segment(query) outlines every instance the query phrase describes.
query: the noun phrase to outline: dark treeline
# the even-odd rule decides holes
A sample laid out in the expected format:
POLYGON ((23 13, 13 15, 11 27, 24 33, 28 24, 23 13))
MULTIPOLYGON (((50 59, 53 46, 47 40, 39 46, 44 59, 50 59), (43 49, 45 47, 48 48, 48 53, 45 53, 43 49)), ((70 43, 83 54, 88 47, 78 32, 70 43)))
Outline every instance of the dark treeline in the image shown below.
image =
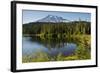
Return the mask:
POLYGON ((68 22, 64 23, 66 22, 58 23, 44 23, 46 22, 42 23, 44 22, 39 23, 41 22, 36 22, 25 24, 23 24, 23 34, 30 34, 28 35, 35 34, 33 35, 38 34, 50 35, 48 34, 57 35, 63 35, 61 34, 70 35, 87 34, 91 34, 91 27, 90 22, 82 21, 75 21, 73 22, 68 22))

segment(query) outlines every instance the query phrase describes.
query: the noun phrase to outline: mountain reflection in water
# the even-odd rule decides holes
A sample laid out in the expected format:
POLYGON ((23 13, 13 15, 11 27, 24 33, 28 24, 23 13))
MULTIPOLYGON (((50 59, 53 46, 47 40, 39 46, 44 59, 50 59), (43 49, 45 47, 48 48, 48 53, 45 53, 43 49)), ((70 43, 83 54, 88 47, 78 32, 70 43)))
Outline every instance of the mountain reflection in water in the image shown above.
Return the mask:
POLYGON ((38 37, 32 37, 34 38, 28 37, 23 37, 22 40, 22 52, 23 56, 26 55, 31 55, 33 52, 33 54, 40 51, 44 52, 50 55, 51 56, 55 56, 59 54, 60 53, 65 56, 67 56, 73 54, 74 54, 75 50, 77 46, 76 44, 72 42, 68 42, 64 39, 47 39, 45 40, 44 38, 44 40, 38 37))

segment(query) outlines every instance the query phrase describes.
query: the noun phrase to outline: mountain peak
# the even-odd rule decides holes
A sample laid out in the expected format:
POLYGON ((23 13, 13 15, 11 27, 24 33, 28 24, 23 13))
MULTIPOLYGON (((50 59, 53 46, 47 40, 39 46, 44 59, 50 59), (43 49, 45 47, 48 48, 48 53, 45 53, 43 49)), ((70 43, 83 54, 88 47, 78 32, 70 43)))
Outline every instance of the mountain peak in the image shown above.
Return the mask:
POLYGON ((51 22, 55 23, 64 22, 68 22, 68 20, 63 18, 63 17, 58 16, 54 15, 47 15, 47 16, 43 18, 36 21, 37 22, 51 22))

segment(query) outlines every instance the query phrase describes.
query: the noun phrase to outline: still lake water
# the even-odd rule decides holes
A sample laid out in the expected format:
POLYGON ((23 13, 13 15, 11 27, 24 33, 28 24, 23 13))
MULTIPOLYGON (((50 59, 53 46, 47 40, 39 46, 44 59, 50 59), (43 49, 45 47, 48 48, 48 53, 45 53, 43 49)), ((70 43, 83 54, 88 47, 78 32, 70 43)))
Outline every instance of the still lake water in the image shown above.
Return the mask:
POLYGON ((54 40, 53 41, 47 40, 48 41, 44 40, 44 41, 38 38, 24 37, 22 39, 22 54, 23 56, 28 55, 30 55, 37 52, 41 51, 46 53, 52 56, 56 56, 57 55, 60 53, 64 55, 65 56, 66 56, 70 55, 74 53, 76 48, 77 48, 77 45, 76 44, 71 42, 69 43, 70 42, 65 42, 65 39, 64 41, 54 40))

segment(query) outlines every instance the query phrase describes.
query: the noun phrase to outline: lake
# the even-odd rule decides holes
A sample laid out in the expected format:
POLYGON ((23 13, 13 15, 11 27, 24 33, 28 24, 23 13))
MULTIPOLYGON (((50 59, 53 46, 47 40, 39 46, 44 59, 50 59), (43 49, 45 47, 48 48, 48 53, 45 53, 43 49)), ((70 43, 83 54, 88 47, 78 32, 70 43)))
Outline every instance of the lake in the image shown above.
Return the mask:
MULTIPOLYGON (((30 37, 23 37, 22 40, 22 54, 23 56, 27 56, 28 55, 29 56, 33 54, 36 54, 36 53, 41 51, 46 53, 52 57, 56 56, 60 53, 64 56, 68 56, 74 54, 75 50, 77 47, 77 45, 76 44, 72 42, 68 42, 64 39, 60 40, 62 39, 58 40, 60 39, 54 39, 50 40, 52 39, 48 39, 44 40, 46 39, 42 40, 44 39, 40 40, 42 39, 38 37, 32 37, 34 38, 30 37)), ((34 59, 34 55, 33 56, 34 59)))

